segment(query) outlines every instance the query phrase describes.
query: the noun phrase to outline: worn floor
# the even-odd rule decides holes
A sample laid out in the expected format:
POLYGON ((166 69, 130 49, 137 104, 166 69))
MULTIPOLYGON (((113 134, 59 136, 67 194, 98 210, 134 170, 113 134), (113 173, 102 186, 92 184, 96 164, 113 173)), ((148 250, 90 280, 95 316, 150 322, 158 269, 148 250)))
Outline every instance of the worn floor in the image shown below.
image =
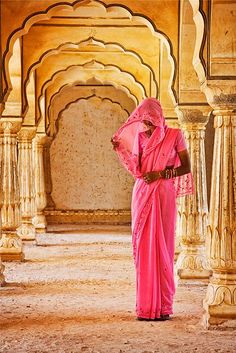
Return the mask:
POLYGON ((182 284, 177 288, 175 299, 175 315, 171 321, 163 322, 141 322, 136 320, 134 311, 135 301, 135 282, 130 233, 126 228, 101 230, 85 229, 79 231, 68 230, 64 232, 59 229, 55 232, 37 236, 38 242, 37 246, 32 242, 27 242, 25 246, 26 262, 18 263, 5 263, 5 274, 7 285, 0 289, 1 310, 0 325, 1 329, 0 346, 0 352, 7 353, 78 353, 82 352, 95 353, 155 353, 169 352, 177 353, 186 352, 219 353, 236 352, 236 332, 208 331, 203 328, 201 321, 203 312, 202 303, 207 286, 192 283, 182 284))

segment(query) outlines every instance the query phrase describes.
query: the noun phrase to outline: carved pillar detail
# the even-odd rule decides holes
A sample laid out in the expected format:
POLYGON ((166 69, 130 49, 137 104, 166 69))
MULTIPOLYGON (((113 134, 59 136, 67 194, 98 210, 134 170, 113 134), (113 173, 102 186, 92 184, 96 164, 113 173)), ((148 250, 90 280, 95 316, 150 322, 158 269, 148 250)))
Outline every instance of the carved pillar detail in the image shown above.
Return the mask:
POLYGON ((55 208, 55 204, 53 200, 51 195, 52 189, 51 171, 50 154, 50 148, 52 141, 52 137, 47 137, 46 141, 45 139, 44 150, 44 160, 45 180, 46 195, 47 201, 47 210, 51 210, 55 208))
MULTIPOLYGON (((206 297, 204 301, 204 323, 207 328, 219 326, 218 327, 230 328, 232 323, 235 328, 236 312, 236 94, 221 94, 209 95, 209 89, 206 93, 208 99, 214 110, 214 116, 215 136, 212 175, 212 179, 209 226, 210 240, 210 263, 213 270, 213 275, 208 285, 206 297)), ((211 93, 217 92, 213 89, 211 93)))
POLYGON ((2 225, 2 235, 0 241, 0 255, 4 261, 23 260, 22 241, 20 237, 17 234, 16 230, 20 223, 20 203, 19 186, 17 168, 17 132, 19 131, 21 124, 21 119, 17 118, 2 118, 0 121, 0 129, 2 144, 2 158, 1 162, 2 176, 1 181, 2 203, 1 215, 2 225))
POLYGON ((177 218, 177 234, 181 239, 181 250, 176 263, 178 276, 182 279, 200 279, 209 278, 211 273, 206 253, 206 240, 208 221, 207 189, 206 184, 205 157, 205 149, 204 145, 205 133, 205 127, 208 121, 208 113, 209 109, 208 106, 204 115, 201 110, 195 109, 185 109, 179 106, 176 110, 178 115, 181 128, 184 132, 188 147, 191 163, 191 168, 194 180, 194 194, 181 198, 180 197, 177 218))
POLYGON ((46 220, 45 216, 43 212, 47 204, 46 188, 45 181, 44 158, 44 145, 48 137, 43 133, 37 133, 33 143, 34 147, 33 147, 35 178, 35 190, 36 194, 35 203, 36 210, 35 211, 36 214, 33 220, 33 223, 36 229, 36 232, 40 233, 45 232, 46 228, 46 220))
POLYGON ((32 159, 32 140, 36 133, 36 129, 32 127, 22 127, 18 134, 18 168, 19 174, 20 196, 21 218, 21 224, 17 231, 22 240, 35 240, 35 228, 32 222, 32 218, 34 214, 35 194, 34 181, 34 177, 32 159))

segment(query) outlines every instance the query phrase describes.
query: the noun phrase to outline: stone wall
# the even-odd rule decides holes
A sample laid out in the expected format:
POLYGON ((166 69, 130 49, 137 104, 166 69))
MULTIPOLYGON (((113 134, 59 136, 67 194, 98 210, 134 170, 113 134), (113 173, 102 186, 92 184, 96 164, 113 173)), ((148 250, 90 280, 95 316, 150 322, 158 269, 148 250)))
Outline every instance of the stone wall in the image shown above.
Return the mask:
POLYGON ((116 130, 127 118, 127 114, 118 104, 114 103, 107 99, 102 100, 96 97, 86 100, 83 99, 70 105, 63 113, 59 122, 59 127, 58 132, 51 146, 50 153, 52 182, 53 188, 51 193, 57 209, 89 209, 93 210, 100 209, 126 209, 130 207, 131 194, 133 179, 123 168, 120 164, 111 146, 110 139, 112 135, 116 130))

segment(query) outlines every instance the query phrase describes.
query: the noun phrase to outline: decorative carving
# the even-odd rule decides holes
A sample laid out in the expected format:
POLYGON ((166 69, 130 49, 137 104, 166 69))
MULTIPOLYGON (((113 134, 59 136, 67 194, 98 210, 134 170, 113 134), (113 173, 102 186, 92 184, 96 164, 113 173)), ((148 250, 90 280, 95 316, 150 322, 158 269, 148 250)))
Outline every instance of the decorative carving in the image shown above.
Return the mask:
POLYGON ((17 157, 16 138, 16 134, 20 128, 21 124, 21 119, 15 118, 2 118, 0 121, 1 144, 2 152, 1 151, 2 158, 1 167, 2 181, 1 185, 2 201, 1 217, 2 221, 2 236, 0 242, 0 253, 3 260, 23 260, 22 245, 21 239, 16 233, 16 229, 19 225, 20 221, 19 189, 17 169, 17 157))
POLYGON ((215 95, 214 94, 213 99, 214 105, 225 105, 229 106, 235 104, 236 102, 236 94, 225 94, 221 93, 219 96, 215 95))
POLYGON ((34 212, 35 197, 34 180, 32 164, 32 140, 36 132, 36 128, 23 127, 18 134, 18 167, 19 173, 20 195, 21 217, 21 224, 17 231, 19 236, 24 240, 35 240, 35 229, 32 223, 33 212, 34 212))
MULTIPOLYGON (((229 285, 225 286, 226 285, 217 284, 213 285, 211 282, 208 286, 205 301, 205 303, 212 306, 215 305, 223 305, 221 304, 230 305, 235 305, 236 307, 236 278, 235 276, 234 284, 229 285)), ((228 316, 228 312, 227 315, 225 316, 228 316)))
POLYGON ((227 109, 225 110, 235 109, 236 103, 236 84, 234 80, 223 80, 213 81, 205 80, 205 81, 201 86, 201 90, 205 93, 208 103, 215 109, 227 109))
POLYGON ((98 223, 103 224, 130 224, 131 220, 131 214, 130 210, 67 210, 69 211, 61 210, 49 210, 47 209, 43 212, 46 216, 49 223, 70 223, 74 222, 84 224, 98 223))
POLYGON ((235 321, 236 315, 236 274, 230 276, 230 277, 226 275, 225 279, 218 279, 214 285, 215 278, 214 273, 211 281, 208 285, 207 292, 206 296, 203 302, 203 306, 205 310, 204 318, 204 324, 206 328, 217 327, 221 327, 221 326, 225 329, 235 327, 235 324, 231 325, 232 322, 235 321))
POLYGON ((179 106, 177 110, 178 115, 178 119, 180 124, 186 124, 190 123, 195 124, 193 123, 200 124, 204 124, 204 126, 206 125, 208 121, 208 117, 207 117, 198 109, 181 109, 179 106))
POLYGON ((6 251, 8 252, 8 250, 17 250, 17 253, 20 252, 21 243, 21 239, 18 237, 16 237, 14 233, 9 233, 6 235, 7 234, 3 234, 2 238, 0 240, 0 247, 7 249, 6 251))
POLYGON ((191 159, 192 171, 195 183, 195 190, 194 194, 180 199, 178 210, 177 236, 181 238, 182 249, 177 260, 177 273, 181 279, 193 278, 209 278, 211 272, 206 255, 205 243, 207 234, 208 218, 207 192, 206 187, 205 156, 204 140, 205 138, 205 126, 208 121, 208 117, 202 113, 209 113, 209 107, 204 107, 203 111, 189 108, 177 107, 176 111, 186 138, 191 159))
POLYGON ((219 228, 215 228, 213 232, 210 226, 210 259, 211 267, 216 270, 221 269, 228 270, 236 268, 236 250, 236 235, 236 230, 226 228, 222 229, 221 234, 218 229, 219 228))
POLYGON ((194 249, 194 246, 191 250, 188 246, 182 246, 182 249, 177 261, 177 274, 178 274, 180 278, 208 278, 211 272, 209 267, 209 263, 206 256, 206 252, 205 245, 202 249, 196 248, 198 249, 194 249))

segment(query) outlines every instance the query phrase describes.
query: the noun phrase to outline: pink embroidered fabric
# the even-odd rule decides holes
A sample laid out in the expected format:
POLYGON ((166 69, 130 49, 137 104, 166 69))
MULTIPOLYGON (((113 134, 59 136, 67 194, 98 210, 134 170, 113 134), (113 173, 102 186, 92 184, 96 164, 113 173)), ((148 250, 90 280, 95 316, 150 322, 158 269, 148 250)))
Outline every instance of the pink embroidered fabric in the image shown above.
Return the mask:
POLYGON ((151 171, 159 171, 165 169, 170 160, 174 162, 175 167, 179 165, 178 152, 179 148, 185 147, 179 130, 166 127, 160 103, 154 98, 147 98, 134 111, 126 122, 115 134, 113 138, 119 142, 119 146, 116 150, 121 162, 136 179, 133 190, 131 210, 132 214, 132 237, 133 251, 136 273, 136 312, 138 317, 151 319, 158 318, 163 314, 172 314, 173 298, 175 291, 173 264, 174 264, 174 239, 176 216, 176 196, 193 193, 191 173, 182 181, 182 177, 168 180, 160 179, 150 184, 145 183, 142 177, 143 173, 151 171), (151 121, 156 127, 150 138, 146 138, 145 129, 142 120, 151 121))

